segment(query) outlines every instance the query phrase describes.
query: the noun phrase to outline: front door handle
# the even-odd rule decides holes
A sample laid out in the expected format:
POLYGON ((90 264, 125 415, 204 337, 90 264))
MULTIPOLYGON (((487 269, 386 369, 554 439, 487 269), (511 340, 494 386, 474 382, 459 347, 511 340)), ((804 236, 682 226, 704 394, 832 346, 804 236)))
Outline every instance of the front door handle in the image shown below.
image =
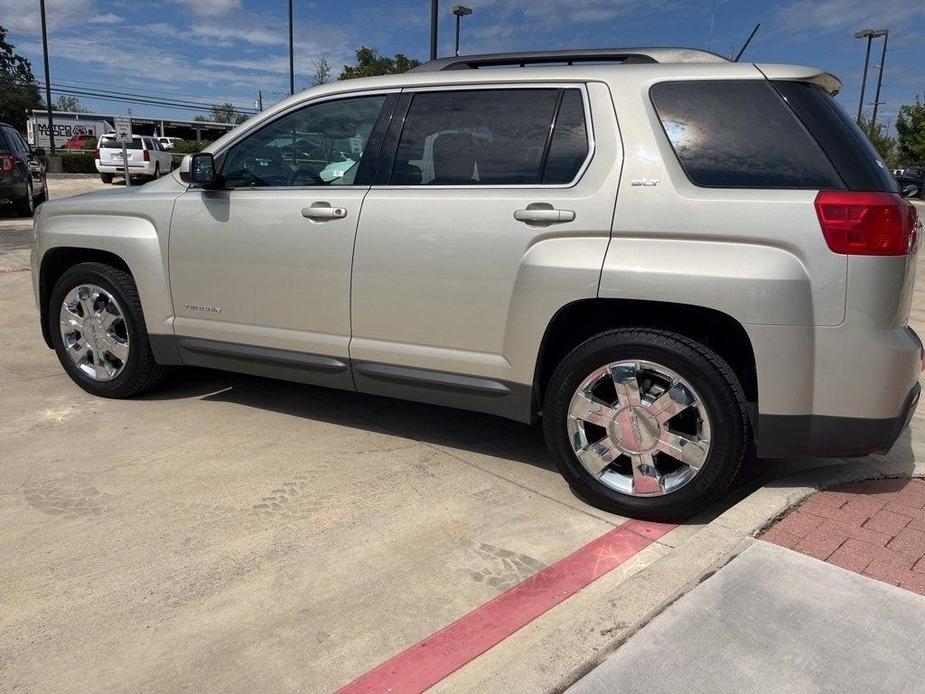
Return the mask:
POLYGON ((544 226, 552 224, 569 222, 574 221, 576 216, 574 210, 558 209, 553 208, 551 204, 547 203, 532 203, 524 209, 519 209, 514 212, 514 219, 535 226, 544 226))
POLYGON ((333 219, 341 219, 347 216, 347 209, 340 207, 333 207, 327 202, 315 202, 309 207, 302 208, 301 215, 306 218, 316 221, 325 221, 333 219))

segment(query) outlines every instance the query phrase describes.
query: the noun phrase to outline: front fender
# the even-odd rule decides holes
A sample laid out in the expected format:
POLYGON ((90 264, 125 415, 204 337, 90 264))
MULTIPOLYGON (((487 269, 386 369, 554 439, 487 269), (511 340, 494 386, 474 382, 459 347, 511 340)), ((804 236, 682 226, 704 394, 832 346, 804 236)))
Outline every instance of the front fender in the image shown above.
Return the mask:
POLYGON ((170 190, 131 194, 119 193, 91 194, 45 203, 35 223, 35 243, 32 256, 33 271, 37 297, 39 297, 46 258, 52 253, 60 260, 71 248, 76 262, 89 251, 113 254, 123 261, 134 278, 141 300, 148 332, 152 334, 172 334, 173 313, 169 287, 167 257, 169 224, 177 191, 170 190))

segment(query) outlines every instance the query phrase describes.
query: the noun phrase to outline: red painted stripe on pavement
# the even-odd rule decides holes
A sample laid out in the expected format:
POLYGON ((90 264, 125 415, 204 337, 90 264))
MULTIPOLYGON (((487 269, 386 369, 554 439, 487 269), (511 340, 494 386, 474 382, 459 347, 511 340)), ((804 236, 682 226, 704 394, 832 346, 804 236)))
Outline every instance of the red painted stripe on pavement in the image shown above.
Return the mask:
POLYGON ((390 692, 409 694, 422 692, 500 642, 598 578, 612 570, 673 529, 678 525, 629 520, 486 603, 437 632, 378 666, 339 690, 341 694, 356 694, 368 692, 390 692))

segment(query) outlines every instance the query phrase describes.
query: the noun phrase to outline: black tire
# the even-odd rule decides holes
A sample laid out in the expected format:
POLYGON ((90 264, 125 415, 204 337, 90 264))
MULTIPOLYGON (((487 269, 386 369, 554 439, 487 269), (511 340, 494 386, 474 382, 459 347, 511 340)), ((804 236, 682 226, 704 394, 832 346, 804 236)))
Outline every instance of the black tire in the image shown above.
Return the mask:
POLYGON ((21 217, 32 217, 34 213, 35 205, 34 191, 31 177, 27 182, 27 188, 25 196, 14 203, 16 214, 21 217))
POLYGON ((160 175, 160 171, 159 162, 155 163, 155 168, 153 176, 151 180, 155 180, 159 179, 160 175))
POLYGON ((575 491, 593 505, 611 512, 642 519, 667 522, 686 519, 715 501, 725 492, 736 475, 744 455, 749 432, 744 393, 735 375, 726 362, 708 348, 681 335, 663 330, 643 328, 624 328, 602 333, 579 345, 559 364, 547 387, 544 400, 544 432, 547 445, 557 460, 560 471, 575 491), (603 484, 584 468, 573 451, 567 429, 568 411, 573 394, 584 379, 596 369, 613 362, 630 359, 651 361, 673 370, 690 384, 698 394, 711 422, 711 440, 709 452, 699 472, 684 486, 660 496, 635 496, 619 492, 603 484))
POLYGON ((94 395, 110 398, 124 398, 140 394, 153 388, 160 383, 169 371, 168 367, 158 365, 154 359, 149 342, 140 299, 133 277, 124 271, 102 263, 88 262, 73 266, 64 273, 55 285, 50 295, 47 315, 48 327, 54 348, 63 367, 70 377, 84 390, 94 395), (72 289, 83 283, 94 283, 112 294, 123 310, 126 330, 131 346, 125 366, 119 375, 108 381, 95 381, 78 369, 66 352, 59 327, 59 313, 65 297, 72 289))
POLYGON ((101 181, 106 184, 111 184, 113 181, 113 174, 109 173, 100 173, 101 181))
POLYGON ((36 205, 41 204, 49 200, 49 194, 48 187, 47 178, 43 178, 43 188, 42 192, 39 196, 36 205))

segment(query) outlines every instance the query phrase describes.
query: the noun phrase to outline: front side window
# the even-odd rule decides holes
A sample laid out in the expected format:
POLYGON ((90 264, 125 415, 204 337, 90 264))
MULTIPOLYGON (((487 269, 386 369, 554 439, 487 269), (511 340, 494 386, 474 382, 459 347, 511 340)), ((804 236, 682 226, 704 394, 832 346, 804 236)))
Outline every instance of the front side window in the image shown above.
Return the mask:
POLYGON ((786 188, 797 189, 844 188, 844 183, 819 145, 766 80, 740 80, 736 81, 692 81, 660 83, 653 86, 650 95, 663 127, 688 178, 697 186, 733 188, 786 188))
POLYGON ((225 186, 232 187, 298 186, 333 186, 353 184, 361 158, 385 100, 385 94, 342 99, 310 105, 281 117, 234 145, 226 154, 222 168, 225 186))
POLYGON ((545 182, 569 182, 587 156, 587 139, 581 93, 576 89, 537 88, 533 89, 495 89, 419 92, 414 95, 405 120, 390 181, 394 185, 533 185, 545 182), (556 114, 567 100, 568 107, 562 114, 562 136, 552 128, 556 114), (554 164, 544 180, 548 159, 554 164))

